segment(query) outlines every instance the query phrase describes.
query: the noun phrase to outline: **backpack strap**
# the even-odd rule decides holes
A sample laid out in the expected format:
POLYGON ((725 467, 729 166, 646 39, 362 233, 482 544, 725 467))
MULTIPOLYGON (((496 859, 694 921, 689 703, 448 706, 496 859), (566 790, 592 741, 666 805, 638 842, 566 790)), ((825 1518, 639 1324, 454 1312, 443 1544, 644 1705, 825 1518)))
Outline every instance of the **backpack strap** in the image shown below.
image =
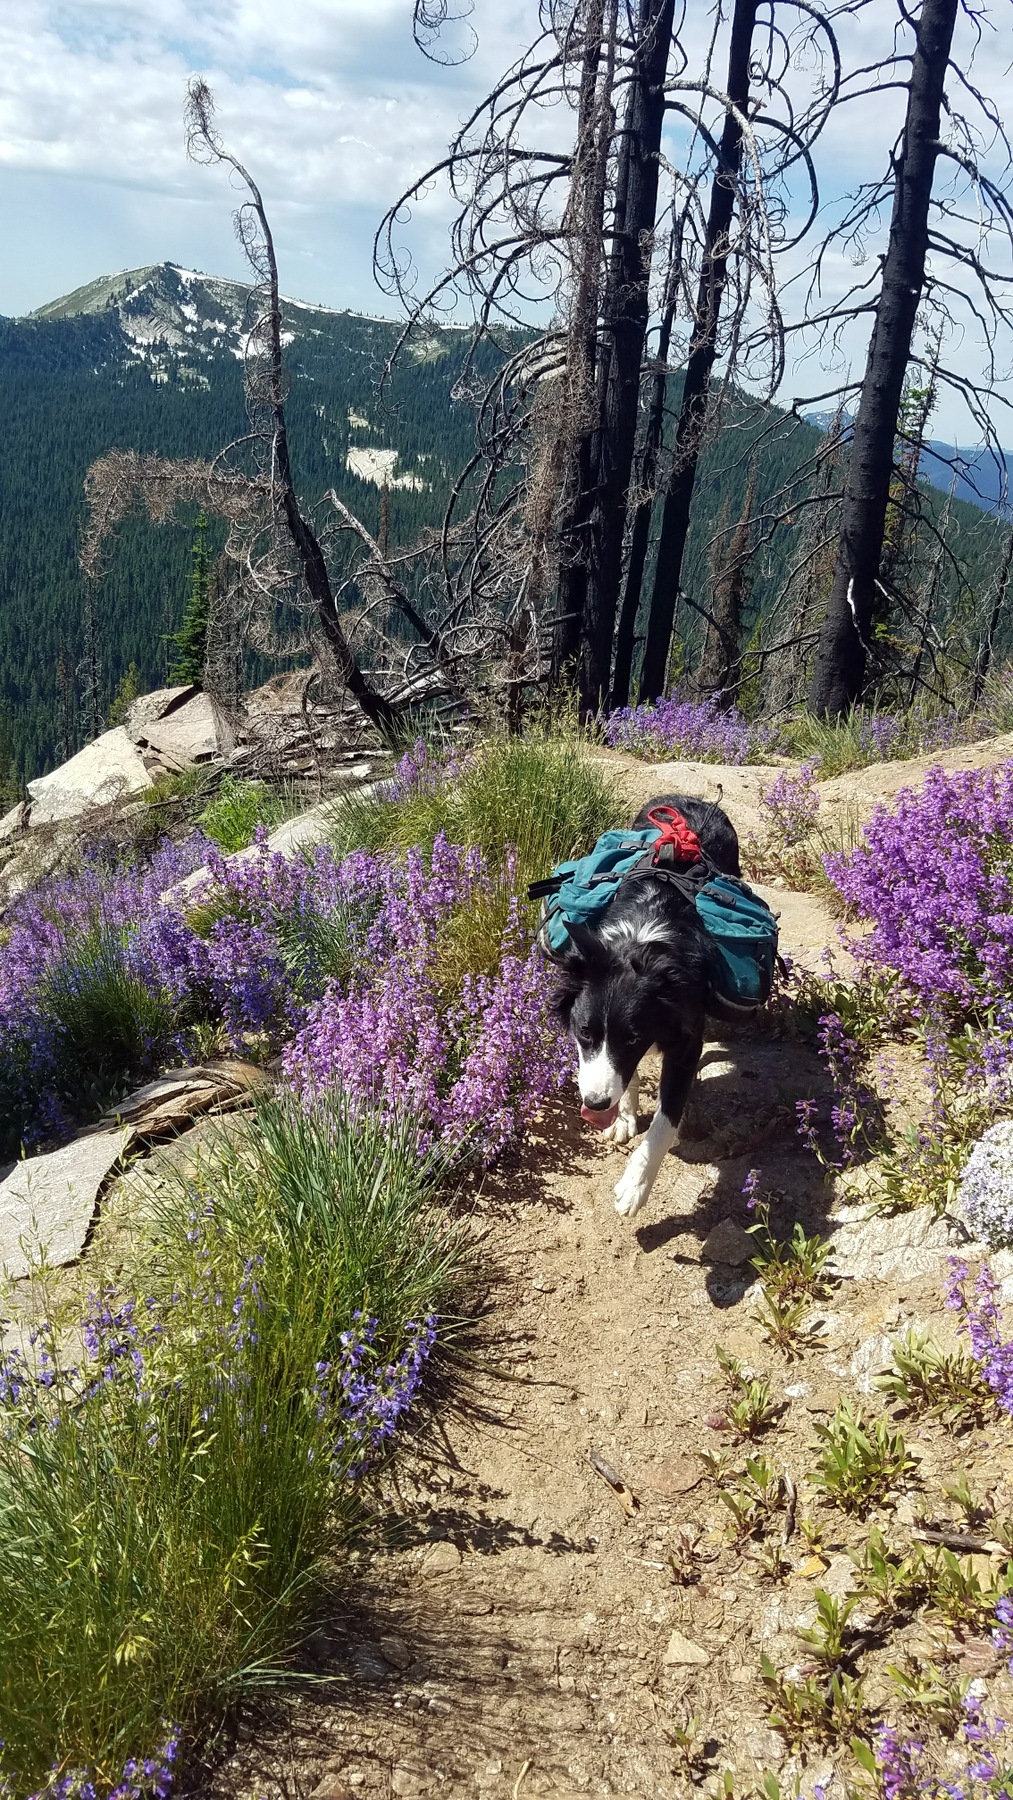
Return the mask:
POLYGON ((529 900, 538 900, 558 893, 566 878, 564 874, 554 874, 548 877, 539 879, 529 884, 527 892, 529 900))

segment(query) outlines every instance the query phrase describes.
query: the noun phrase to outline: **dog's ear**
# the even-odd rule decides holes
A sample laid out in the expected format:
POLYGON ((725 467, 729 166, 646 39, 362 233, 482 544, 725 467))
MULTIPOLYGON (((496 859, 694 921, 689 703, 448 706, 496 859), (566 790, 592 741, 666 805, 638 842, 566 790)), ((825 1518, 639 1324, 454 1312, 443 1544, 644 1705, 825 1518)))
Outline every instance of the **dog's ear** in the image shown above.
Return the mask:
POLYGON ((586 925, 576 923, 570 926, 569 936, 574 955, 587 974, 593 974, 605 968, 611 959, 611 951, 598 934, 586 925))
POLYGON ((547 954, 567 978, 578 984, 606 967, 610 959, 610 951, 595 932, 583 924, 575 923, 568 927, 568 935, 560 950, 547 949, 547 954))

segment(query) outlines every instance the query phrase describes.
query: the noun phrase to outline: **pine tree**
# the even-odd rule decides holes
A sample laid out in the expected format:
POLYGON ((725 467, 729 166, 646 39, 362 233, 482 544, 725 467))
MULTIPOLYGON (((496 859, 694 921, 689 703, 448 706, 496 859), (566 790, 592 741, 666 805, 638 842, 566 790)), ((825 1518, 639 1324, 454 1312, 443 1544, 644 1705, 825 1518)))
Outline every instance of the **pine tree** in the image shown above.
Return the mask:
POLYGON ((136 661, 131 660, 118 684, 106 716, 106 729, 125 724, 131 706, 142 692, 141 675, 136 661))
POLYGON ((210 583, 211 567, 206 541, 208 518, 202 510, 197 521, 192 554, 190 586, 185 604, 181 629, 171 639, 175 652, 169 671, 170 684, 192 683, 203 687, 210 616, 210 583))

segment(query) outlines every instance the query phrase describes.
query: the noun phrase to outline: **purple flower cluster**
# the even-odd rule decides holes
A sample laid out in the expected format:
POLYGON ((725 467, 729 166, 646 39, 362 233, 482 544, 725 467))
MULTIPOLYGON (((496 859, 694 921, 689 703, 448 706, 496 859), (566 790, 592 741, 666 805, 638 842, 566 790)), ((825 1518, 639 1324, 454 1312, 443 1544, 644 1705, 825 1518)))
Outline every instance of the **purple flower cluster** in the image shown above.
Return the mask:
MULTIPOLYGON (((83 1768, 66 1768, 62 1763, 54 1766, 45 1785, 30 1796, 30 1800, 98 1800, 100 1793, 103 1800, 168 1800, 175 1776, 174 1766, 180 1743, 179 1733, 172 1729, 161 1744, 146 1757, 132 1757, 127 1761, 117 1782, 110 1788, 101 1778, 83 1768)), ((14 1790, 10 1782, 0 1776, 0 1800, 13 1800, 14 1790)))
POLYGON ((333 981, 285 1055, 285 1074, 304 1101, 335 1084, 353 1101, 417 1120, 422 1146, 438 1141, 453 1152, 467 1147, 484 1163, 491 1161, 570 1072, 570 1050, 548 1015, 552 978, 539 952, 525 944, 516 901, 512 901, 494 972, 465 975, 457 992, 447 996, 440 969, 441 925, 449 914, 480 895, 493 895, 494 885, 477 850, 463 851, 437 836, 429 867, 418 851, 408 855, 404 881, 391 880, 372 926, 369 957, 346 985, 333 981))
POLYGON ((110 1284, 89 1297, 81 1323, 82 1338, 88 1358, 99 1365, 98 1372, 86 1391, 89 1396, 118 1379, 124 1370, 130 1370, 137 1392, 142 1393, 145 1371, 145 1353, 153 1347, 164 1333, 165 1326, 154 1318, 156 1301, 149 1295, 139 1308, 136 1300, 119 1294, 110 1284))
MULTIPOLYGON (((1013 1769, 1003 1756, 1008 1726, 1004 1719, 987 1720, 979 1701, 970 1694, 964 1699, 961 1731, 964 1766, 947 1778, 929 1768, 925 1744, 916 1739, 903 1737, 896 1728, 883 1724, 875 1734, 874 1753, 884 1800, 985 1800, 986 1795, 1013 1796, 1013 1769)), ((1002 1628, 1012 1615, 1009 1601, 1000 1601, 996 1611, 1002 1628)), ((993 1634, 1000 1647, 1007 1647, 1002 1629, 993 1634)))
MULTIPOLYGON (((469 1139, 483 1162, 490 1162, 568 1072, 568 1052, 547 1011, 552 981, 513 896, 498 953, 486 969, 450 984, 444 975, 444 938, 454 916, 483 905, 501 913, 515 879, 509 859, 502 875, 491 875, 479 850, 457 848, 439 834, 429 855, 415 849, 402 858, 359 850, 341 859, 323 845, 310 857, 273 855, 261 841, 241 857, 227 859, 203 838, 159 851, 143 871, 93 864, 75 877, 41 886, 15 906, 0 975, 0 1139, 33 1141, 63 1131, 97 1098, 94 1065, 105 1056, 110 1087, 194 1052, 197 1027, 223 1028, 234 1048, 243 1051, 251 1038, 273 1049, 288 1044, 287 1071, 294 1088, 306 1098, 337 1082, 350 1096, 418 1117, 422 1138, 458 1149, 469 1139)), ((442 784, 459 763, 432 755, 421 741, 399 764, 394 779, 404 794, 442 784)))
POLYGON ((404 1328, 406 1343, 400 1357, 383 1365, 373 1349, 378 1319, 355 1312, 352 1327, 340 1334, 340 1354, 336 1363, 322 1362, 317 1365, 315 1393, 318 1419, 336 1422, 336 1433, 332 1447, 335 1464, 344 1475, 359 1476, 368 1469, 385 1443, 393 1436, 418 1394, 426 1365, 437 1340, 437 1315, 430 1314, 420 1321, 408 1320, 404 1328))
POLYGON ((737 708, 721 709, 718 699, 692 700, 675 694, 654 704, 622 708, 609 713, 602 724, 607 744, 653 761, 674 757, 735 764, 760 760, 776 746, 776 730, 765 724, 750 724, 737 708))
POLYGON ((405 801, 419 794, 429 794, 438 792, 463 772, 471 760, 467 752, 447 751, 440 753, 420 737, 396 764, 384 790, 387 797, 396 801, 405 801))
POLYGON ((974 736, 974 723, 953 712, 929 717, 918 708, 900 715, 857 709, 851 717, 859 759, 865 763, 893 760, 947 749, 974 736))
POLYGON ((875 1754, 885 1800, 913 1800, 925 1791, 925 1783, 922 1771, 924 1744, 914 1739, 902 1739, 895 1728, 884 1725, 876 1733, 875 1754))
POLYGON ((1002 1314, 999 1299, 999 1286, 987 1264, 983 1264, 976 1278, 972 1296, 968 1294, 969 1271, 965 1263, 952 1258, 945 1294, 945 1303, 957 1316, 957 1330, 967 1337, 971 1353, 998 1405, 1007 1413, 1013 1415, 1013 1343, 1004 1342, 1002 1336, 1002 1314))
POLYGON ((962 1006, 1000 1003, 1013 984, 1013 763, 994 769, 949 775, 937 768, 929 771, 923 790, 899 795, 892 810, 879 807, 865 830, 863 844, 850 854, 825 857, 826 872, 845 900, 875 928, 853 948, 869 964, 895 973, 927 1002, 942 996, 962 1006))
POLYGON ((820 798, 816 782, 817 759, 811 758, 795 770, 786 769, 767 787, 761 791, 761 804, 769 815, 769 821, 784 846, 790 848, 802 843, 812 831, 820 810, 820 798))
POLYGON ((864 1150, 876 1148, 879 1120, 876 1096, 863 1078, 864 1052, 858 1041, 850 1035, 841 1017, 834 1011, 819 1018, 817 1032, 819 1053, 833 1082, 836 1098, 830 1109, 829 1121, 838 1150, 836 1159, 827 1155, 820 1140, 820 1109, 815 1099, 809 1097, 796 1101, 796 1130, 800 1140, 825 1168, 839 1169, 850 1166, 864 1150))

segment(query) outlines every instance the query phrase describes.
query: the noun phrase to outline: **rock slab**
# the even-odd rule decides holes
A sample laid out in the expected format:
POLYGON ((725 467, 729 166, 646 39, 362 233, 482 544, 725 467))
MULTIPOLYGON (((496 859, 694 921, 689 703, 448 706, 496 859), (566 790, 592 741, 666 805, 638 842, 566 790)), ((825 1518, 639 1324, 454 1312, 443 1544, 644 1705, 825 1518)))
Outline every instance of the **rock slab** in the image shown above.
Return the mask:
POLYGON ((903 1282, 936 1275, 955 1251, 968 1249, 968 1236, 957 1222, 944 1216, 936 1217, 928 1207, 887 1217, 881 1215, 844 1221, 834 1233, 831 1271, 840 1278, 903 1282))
POLYGON ((76 818, 86 812, 116 804, 152 786, 152 779, 137 748, 124 728, 117 727, 102 734, 56 770, 27 784, 32 828, 76 818))
POLYGON ((183 705, 160 718, 146 723, 138 733, 138 742, 153 752, 166 764, 181 769, 215 758, 222 747, 222 731, 219 716, 209 696, 199 691, 183 705))
POLYGON ((662 1662, 667 1666, 686 1667, 708 1665, 711 1659, 708 1653, 677 1630, 672 1631, 662 1662))
POLYGON ((9 1280, 27 1276, 43 1252, 50 1265, 60 1266, 76 1261, 82 1252, 102 1185, 129 1147, 135 1133, 128 1127, 90 1133, 57 1150, 19 1163, 0 1185, 0 1269, 9 1280))
POLYGON ((146 726, 164 718, 184 705, 200 691, 194 683, 154 690, 137 698, 130 706, 125 721, 128 732, 135 740, 141 736, 146 726))

